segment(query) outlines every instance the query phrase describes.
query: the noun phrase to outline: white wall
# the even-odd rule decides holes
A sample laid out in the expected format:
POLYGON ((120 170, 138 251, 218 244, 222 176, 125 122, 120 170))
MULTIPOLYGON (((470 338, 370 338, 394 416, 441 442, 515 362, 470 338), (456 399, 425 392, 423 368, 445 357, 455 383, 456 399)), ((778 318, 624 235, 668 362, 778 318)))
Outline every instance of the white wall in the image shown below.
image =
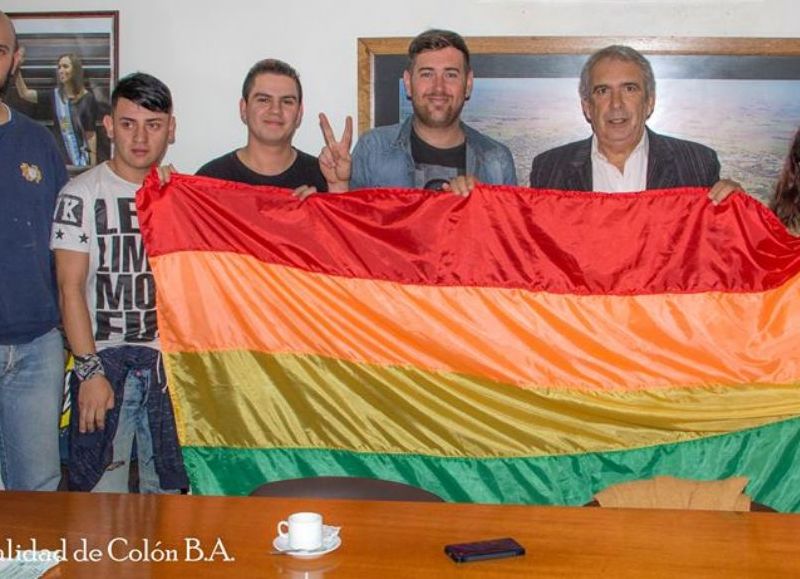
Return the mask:
POLYGON ((297 68, 304 84, 305 120, 294 141, 299 147, 316 155, 322 143, 316 119, 320 110, 329 114, 338 133, 347 114, 356 115, 356 37, 413 36, 429 27, 451 28, 466 36, 544 35, 631 36, 742 36, 797 37, 797 0, 399 0, 395 1, 337 0, 139 0, 59 2, 52 0, 3 0, 3 11, 120 10, 120 76, 139 69, 156 75, 172 87, 178 120, 178 138, 167 157, 183 172, 193 172, 204 162, 242 144, 246 134, 238 116, 239 91, 246 71, 256 60, 268 57, 282 58, 297 68))

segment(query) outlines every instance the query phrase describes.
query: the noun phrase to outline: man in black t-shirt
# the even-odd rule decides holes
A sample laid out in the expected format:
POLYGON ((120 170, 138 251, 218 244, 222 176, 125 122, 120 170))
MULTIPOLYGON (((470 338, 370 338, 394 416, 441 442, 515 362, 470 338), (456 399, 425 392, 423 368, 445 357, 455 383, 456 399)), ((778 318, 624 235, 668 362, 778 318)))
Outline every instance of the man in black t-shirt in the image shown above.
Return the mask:
POLYGON ((322 157, 318 159, 293 147, 292 139, 303 117, 302 88, 297 72, 289 65, 279 60, 266 59, 256 63, 248 73, 243 84, 239 115, 248 130, 247 145, 211 161, 199 169, 196 174, 255 185, 267 185, 293 189, 300 198, 316 192, 347 192, 350 169, 348 156, 340 159, 336 153, 341 147, 349 150, 352 133, 352 119, 348 117, 341 141, 335 141, 328 121, 323 114, 319 116, 327 147, 322 157))

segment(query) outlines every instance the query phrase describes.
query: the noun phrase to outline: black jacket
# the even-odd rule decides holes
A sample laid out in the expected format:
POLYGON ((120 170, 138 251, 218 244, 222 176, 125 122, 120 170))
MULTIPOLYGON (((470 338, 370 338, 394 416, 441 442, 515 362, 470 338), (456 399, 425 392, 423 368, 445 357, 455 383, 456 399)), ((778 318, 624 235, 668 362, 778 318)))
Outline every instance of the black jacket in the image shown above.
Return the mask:
MULTIPOLYGON (((701 144, 660 135, 648 129, 649 147, 647 170, 647 189, 659 189, 681 187, 710 187, 719 180, 720 165, 715 151, 701 144)), ((592 191, 591 138, 545 151, 534 158, 530 177, 530 186, 536 188, 556 189, 582 191, 592 191)))

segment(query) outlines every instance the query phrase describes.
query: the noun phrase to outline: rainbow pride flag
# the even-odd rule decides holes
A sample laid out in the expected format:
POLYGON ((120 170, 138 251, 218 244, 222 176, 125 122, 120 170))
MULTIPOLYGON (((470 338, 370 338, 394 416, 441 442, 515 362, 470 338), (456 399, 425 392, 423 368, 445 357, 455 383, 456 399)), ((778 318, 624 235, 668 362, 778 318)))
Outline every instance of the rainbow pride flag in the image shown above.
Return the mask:
POLYGON ((162 189, 152 176, 138 196, 139 217, 158 290, 159 327, 184 456, 196 494, 246 494, 265 481, 316 475, 354 475, 396 480, 422 487, 452 501, 579 505, 611 483, 660 475, 712 479, 744 474, 751 479, 747 492, 757 500, 784 511, 800 511, 800 244, 760 203, 739 193, 715 208, 699 188, 612 195, 480 186, 469 198, 407 190, 369 190, 297 200, 287 191, 177 175, 162 189))

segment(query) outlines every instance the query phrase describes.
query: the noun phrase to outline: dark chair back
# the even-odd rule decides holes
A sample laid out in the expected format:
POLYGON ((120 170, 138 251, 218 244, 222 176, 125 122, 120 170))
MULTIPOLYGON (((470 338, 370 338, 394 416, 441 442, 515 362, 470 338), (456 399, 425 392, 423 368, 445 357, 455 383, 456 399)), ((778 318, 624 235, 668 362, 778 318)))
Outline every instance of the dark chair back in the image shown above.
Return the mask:
POLYGON ((445 502, 442 498, 426 490, 402 483, 384 480, 358 477, 321 476, 269 482, 258 487, 249 496, 280 497, 304 497, 396 501, 431 502, 445 502))

